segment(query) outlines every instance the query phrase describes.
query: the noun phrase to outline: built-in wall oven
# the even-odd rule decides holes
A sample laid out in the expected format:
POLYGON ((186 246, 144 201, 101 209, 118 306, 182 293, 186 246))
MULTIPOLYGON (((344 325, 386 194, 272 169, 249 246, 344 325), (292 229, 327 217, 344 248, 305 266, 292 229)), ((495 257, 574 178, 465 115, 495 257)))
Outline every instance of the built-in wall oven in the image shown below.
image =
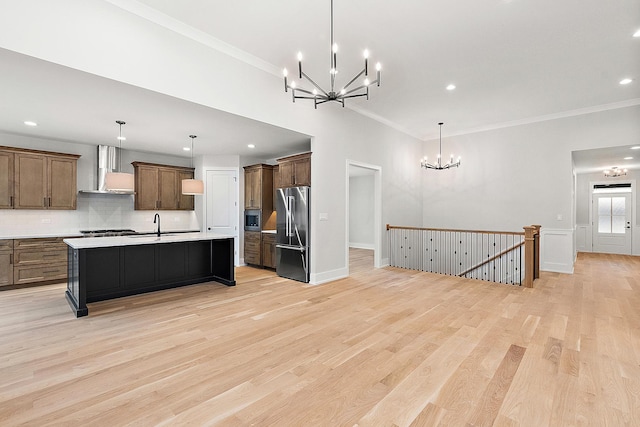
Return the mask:
POLYGON ((261 231, 261 210, 245 210, 244 230, 249 231, 261 231))

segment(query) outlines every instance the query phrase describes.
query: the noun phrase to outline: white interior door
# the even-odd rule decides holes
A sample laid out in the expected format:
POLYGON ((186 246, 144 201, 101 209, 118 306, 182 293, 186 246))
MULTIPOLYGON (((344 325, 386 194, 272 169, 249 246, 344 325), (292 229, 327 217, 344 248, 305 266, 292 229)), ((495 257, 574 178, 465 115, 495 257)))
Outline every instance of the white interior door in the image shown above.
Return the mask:
POLYGON ((631 254, 631 193, 600 193, 593 195, 593 204, 592 208, 593 212, 593 251, 596 252, 618 254, 631 254))
MULTIPOLYGON (((225 235, 238 236, 238 223, 239 219, 238 204, 238 187, 237 170, 206 170, 206 222, 205 226, 207 231, 225 235)), ((239 239, 235 238, 235 264, 239 265, 238 252, 239 239)))

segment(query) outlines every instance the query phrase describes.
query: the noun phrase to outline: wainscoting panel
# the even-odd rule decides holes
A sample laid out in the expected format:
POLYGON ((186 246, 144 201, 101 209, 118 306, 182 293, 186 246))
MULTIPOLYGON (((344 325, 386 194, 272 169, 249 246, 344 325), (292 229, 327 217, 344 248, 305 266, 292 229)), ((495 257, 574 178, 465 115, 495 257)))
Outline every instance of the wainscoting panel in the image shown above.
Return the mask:
POLYGON ((576 250, 579 252, 592 252, 592 229, 591 225, 576 225, 576 250))
POLYGON ((547 271, 572 274, 574 261, 573 250, 573 230, 569 229, 549 229, 541 228, 541 249, 540 254, 541 260, 540 270, 547 271))

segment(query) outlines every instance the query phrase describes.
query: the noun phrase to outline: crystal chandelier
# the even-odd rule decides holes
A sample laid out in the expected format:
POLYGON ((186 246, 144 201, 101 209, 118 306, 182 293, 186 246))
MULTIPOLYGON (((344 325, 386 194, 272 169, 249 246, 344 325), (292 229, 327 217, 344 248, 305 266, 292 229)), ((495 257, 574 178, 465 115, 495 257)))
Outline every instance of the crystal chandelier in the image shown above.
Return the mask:
POLYGON ((627 174, 627 169, 622 169, 616 166, 615 166, 610 169, 604 170, 604 176, 607 177, 614 177, 623 176, 627 174))
POLYGON ((428 163, 426 155, 421 161, 421 167, 426 169, 430 169, 443 170, 459 166, 461 162, 461 158, 459 156, 454 163, 454 157, 451 153, 450 161, 446 164, 442 164, 441 151, 442 153, 442 133, 441 129, 444 122, 437 123, 440 127, 440 134, 439 153, 435 164, 428 163))
POLYGON ((344 86, 338 91, 336 91, 335 79, 338 73, 337 62, 337 57, 338 45, 334 43, 333 28, 333 0, 331 0, 330 41, 330 56, 331 60, 330 67, 330 88, 327 92, 323 89, 302 70, 302 53, 298 52, 298 74, 300 79, 305 79, 314 87, 311 91, 297 85, 295 81, 288 82, 288 72, 286 68, 283 71, 284 78, 285 92, 291 89, 293 103, 297 99, 309 99, 314 100, 315 109, 320 104, 331 101, 340 102, 344 108, 345 99, 359 97, 369 97, 369 86, 376 84, 380 87, 380 79, 381 63, 376 63, 376 80, 369 82, 368 75, 368 62, 369 52, 365 48, 364 55, 364 68, 344 86), (356 87, 350 88, 356 81, 364 75, 364 80, 356 87), (296 92, 300 92, 307 95, 297 95, 296 92))

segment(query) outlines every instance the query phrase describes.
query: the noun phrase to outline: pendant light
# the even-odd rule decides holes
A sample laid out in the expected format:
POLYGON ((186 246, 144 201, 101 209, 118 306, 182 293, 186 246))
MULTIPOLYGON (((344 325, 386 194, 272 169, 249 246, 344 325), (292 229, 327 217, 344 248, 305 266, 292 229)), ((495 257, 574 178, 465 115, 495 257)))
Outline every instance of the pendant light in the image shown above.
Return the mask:
POLYGON ((119 161, 118 172, 108 172, 105 177, 105 184, 106 190, 116 192, 134 192, 134 175, 129 173, 123 173, 121 164, 122 162, 122 154, 121 150, 122 141, 127 139, 122 136, 122 125, 126 124, 124 121, 118 120, 116 122, 119 126, 119 135, 117 138, 119 141, 119 154, 118 152, 119 161))
MULTIPOLYGON (((202 180, 192 179, 183 179, 182 182, 182 195, 200 195, 204 193, 204 184, 202 180)), ((191 166, 193 169, 193 140, 198 136, 194 135, 188 135, 191 139, 191 166)))

